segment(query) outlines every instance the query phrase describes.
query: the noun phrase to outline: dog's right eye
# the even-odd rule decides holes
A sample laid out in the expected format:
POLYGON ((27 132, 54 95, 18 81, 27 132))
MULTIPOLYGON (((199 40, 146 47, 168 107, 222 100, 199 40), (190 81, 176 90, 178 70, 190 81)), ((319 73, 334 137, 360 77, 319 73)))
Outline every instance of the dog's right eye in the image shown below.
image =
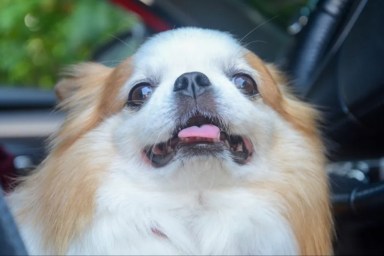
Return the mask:
POLYGON ((151 95, 153 91, 153 87, 150 83, 144 82, 143 82, 134 86, 131 90, 128 97, 127 105, 133 107, 137 107, 142 105, 151 95))
POLYGON ((240 73, 233 75, 232 80, 236 87, 245 94, 249 96, 253 96, 257 94, 258 92, 257 84, 256 83, 252 78, 252 77, 246 74, 240 73))

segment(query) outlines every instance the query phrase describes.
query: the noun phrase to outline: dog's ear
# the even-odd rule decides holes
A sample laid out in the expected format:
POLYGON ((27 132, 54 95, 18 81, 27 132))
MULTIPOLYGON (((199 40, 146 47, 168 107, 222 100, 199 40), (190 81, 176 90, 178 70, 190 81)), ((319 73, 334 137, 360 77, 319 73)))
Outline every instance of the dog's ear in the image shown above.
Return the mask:
POLYGON ((62 74, 62 78, 55 87, 55 91, 59 101, 58 107, 62 110, 66 112, 66 117, 64 122, 59 131, 54 136, 51 145, 59 150, 59 148, 64 149, 66 148, 82 135, 96 126, 101 120, 100 105, 108 80, 114 69, 95 63, 84 63, 77 65, 71 66, 64 70, 62 74))
POLYGON ((120 90, 131 74, 132 69, 131 64, 131 59, 129 58, 114 68, 110 68, 100 64, 92 63, 84 63, 67 68, 63 74, 63 77, 56 86, 56 94, 60 101, 58 107, 66 112, 66 118, 62 126, 52 141, 51 146, 60 151, 69 147, 73 142, 92 129, 105 119, 117 112, 124 107, 126 99, 119 97, 120 90))
POLYGON ((282 73, 275 65, 270 63, 266 63, 266 66, 269 72, 273 78, 276 84, 277 83, 279 85, 284 85, 288 84, 288 81, 287 76, 282 73))
POLYGON ((62 102, 63 100, 68 98, 77 90, 78 86, 78 85, 72 82, 71 79, 65 78, 63 78, 56 84, 54 90, 57 98, 59 102, 62 102))
POLYGON ((320 118, 319 112, 315 110, 314 107, 298 99, 291 90, 288 86, 288 79, 275 65, 271 64, 266 64, 268 71, 279 88, 283 96, 281 99, 281 103, 279 111, 285 118, 297 128, 302 131, 310 135, 317 134, 317 125, 320 118))
POLYGON ((89 62, 76 65, 70 66, 63 70, 61 74, 61 80, 56 84, 55 88, 55 92, 59 102, 64 102, 62 101, 68 100, 73 97, 78 93, 83 94, 82 91, 98 89, 96 87, 100 87, 100 83, 106 80, 106 77, 110 74, 112 69, 100 64, 94 63, 89 62))

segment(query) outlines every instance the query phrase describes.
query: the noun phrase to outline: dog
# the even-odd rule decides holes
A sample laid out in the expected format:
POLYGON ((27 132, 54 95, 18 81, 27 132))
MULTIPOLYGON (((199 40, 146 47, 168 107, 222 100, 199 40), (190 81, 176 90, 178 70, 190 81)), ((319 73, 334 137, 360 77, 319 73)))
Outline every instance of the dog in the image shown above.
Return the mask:
POLYGON ((188 254, 193 255, 223 254, 238 255, 332 255, 332 222, 325 165, 324 148, 317 128, 318 114, 314 108, 294 97, 287 87, 284 76, 271 64, 265 63, 228 33, 198 28, 180 28, 155 35, 142 45, 132 56, 113 68, 94 63, 84 63, 68 68, 56 88, 61 108, 68 114, 62 126, 52 139, 49 154, 42 164, 9 195, 8 202, 18 224, 26 246, 31 254, 105 255, 109 254, 160 255, 188 254))

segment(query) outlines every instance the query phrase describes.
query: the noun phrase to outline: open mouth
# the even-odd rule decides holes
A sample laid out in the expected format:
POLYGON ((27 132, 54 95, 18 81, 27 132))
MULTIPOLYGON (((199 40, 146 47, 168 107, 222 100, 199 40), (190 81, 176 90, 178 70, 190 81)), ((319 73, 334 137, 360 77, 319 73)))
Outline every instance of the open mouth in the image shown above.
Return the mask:
POLYGON ((253 153, 253 146, 250 140, 245 136, 230 134, 223 123, 219 118, 197 114, 188 119, 183 125, 178 125, 175 130, 172 137, 166 141, 145 147, 143 151, 145 158, 155 167, 162 167, 168 164, 173 159, 177 152, 180 152, 187 156, 206 155, 215 155, 226 150, 230 152, 233 161, 239 164, 244 164, 249 161, 253 153))

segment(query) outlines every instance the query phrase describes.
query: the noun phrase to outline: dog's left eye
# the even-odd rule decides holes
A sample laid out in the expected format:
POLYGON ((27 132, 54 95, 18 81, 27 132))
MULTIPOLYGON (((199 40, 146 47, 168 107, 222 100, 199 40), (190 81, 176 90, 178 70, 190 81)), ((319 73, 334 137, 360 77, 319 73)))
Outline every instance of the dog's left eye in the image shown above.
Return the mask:
POLYGON ((249 75, 241 73, 239 73, 232 76, 232 81, 236 86, 239 90, 240 90, 245 94, 251 96, 256 95, 258 92, 257 84, 256 83, 249 75))
POLYGON ((131 90, 128 97, 128 101, 127 102, 128 106, 136 107, 140 106, 150 97, 153 92, 153 86, 145 81, 134 86, 131 90))

